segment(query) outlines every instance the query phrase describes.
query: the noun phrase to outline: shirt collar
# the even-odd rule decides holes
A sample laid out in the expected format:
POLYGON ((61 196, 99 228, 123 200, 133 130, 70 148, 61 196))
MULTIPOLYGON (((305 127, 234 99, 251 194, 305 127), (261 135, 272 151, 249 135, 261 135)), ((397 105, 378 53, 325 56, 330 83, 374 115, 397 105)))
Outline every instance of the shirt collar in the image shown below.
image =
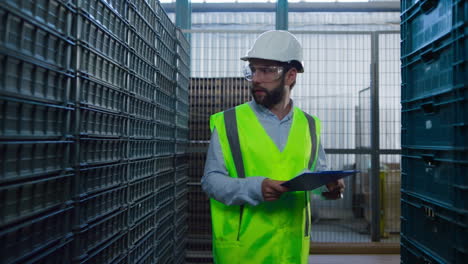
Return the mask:
MULTIPOLYGON (((256 103, 255 100, 251 100, 251 102, 250 102, 253 109, 253 110, 259 114, 269 117, 273 117, 277 119, 278 119, 276 115, 268 109, 265 107, 261 105, 256 103)), ((292 99, 290 99, 291 105, 291 107, 289 113, 280 121, 287 121, 291 119, 292 119, 294 106, 294 103, 292 99)))

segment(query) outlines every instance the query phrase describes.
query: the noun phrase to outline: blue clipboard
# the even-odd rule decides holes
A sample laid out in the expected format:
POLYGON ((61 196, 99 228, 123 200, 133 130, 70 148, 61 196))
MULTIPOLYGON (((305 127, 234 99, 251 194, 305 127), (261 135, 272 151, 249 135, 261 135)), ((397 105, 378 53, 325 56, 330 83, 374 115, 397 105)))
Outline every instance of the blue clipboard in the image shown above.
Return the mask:
POLYGON ((348 176, 354 175, 360 171, 354 170, 339 170, 337 171, 328 171, 306 172, 301 174, 290 180, 285 182, 281 185, 288 188, 290 192, 291 191, 304 191, 313 190, 329 183, 348 176))

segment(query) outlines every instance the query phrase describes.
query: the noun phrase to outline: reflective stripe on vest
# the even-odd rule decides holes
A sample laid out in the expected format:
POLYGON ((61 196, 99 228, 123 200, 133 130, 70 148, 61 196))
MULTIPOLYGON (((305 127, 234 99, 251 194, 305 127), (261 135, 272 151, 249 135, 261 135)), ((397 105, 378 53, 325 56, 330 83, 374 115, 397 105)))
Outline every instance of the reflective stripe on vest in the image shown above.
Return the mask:
MULTIPOLYGON (((307 263, 309 248, 309 194, 305 192, 290 192, 282 195, 279 200, 271 202, 264 202, 256 206, 227 206, 211 198, 211 207, 213 230, 213 254, 216 263, 307 263)), ((306 168, 314 169, 317 157, 320 129, 320 122, 315 118, 305 115, 299 108, 294 108, 293 119, 286 146, 280 151, 264 129, 248 104, 244 104, 225 112, 213 115, 210 120, 210 127, 217 130, 226 166, 230 176, 235 177, 265 176, 277 180, 289 180, 306 168)))

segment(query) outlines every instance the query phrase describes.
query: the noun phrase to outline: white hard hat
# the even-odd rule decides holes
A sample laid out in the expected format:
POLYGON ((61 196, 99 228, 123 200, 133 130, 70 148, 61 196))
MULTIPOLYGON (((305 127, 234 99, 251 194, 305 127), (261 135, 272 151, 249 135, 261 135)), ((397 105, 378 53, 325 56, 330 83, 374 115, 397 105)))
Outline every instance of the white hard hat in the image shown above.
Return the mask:
POLYGON ((278 30, 272 30, 263 33, 256 39, 254 44, 244 57, 241 57, 241 60, 258 59, 272 60, 275 61, 292 63, 297 68, 298 72, 304 73, 302 59, 302 49, 301 45, 295 36, 286 31, 278 30))

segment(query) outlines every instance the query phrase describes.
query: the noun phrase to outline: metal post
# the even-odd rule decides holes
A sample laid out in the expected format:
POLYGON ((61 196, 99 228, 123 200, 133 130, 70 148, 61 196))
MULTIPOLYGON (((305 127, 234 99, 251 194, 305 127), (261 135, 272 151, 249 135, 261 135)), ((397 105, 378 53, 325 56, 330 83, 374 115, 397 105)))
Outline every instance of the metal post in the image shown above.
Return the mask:
POLYGON ((191 5, 188 0, 176 0, 176 26, 180 27, 182 29, 191 29, 191 5))
POLYGON ((276 10, 276 29, 279 30, 287 30, 288 28, 288 1, 286 0, 279 0, 277 1, 276 10))
POLYGON ((371 237, 372 241, 376 242, 380 241, 380 219, 381 215, 380 200, 380 156, 379 135, 379 63, 378 65, 379 57, 379 46, 378 39, 379 35, 376 33, 372 33, 371 38, 371 171, 370 175, 371 195, 370 203, 371 205, 371 237))

